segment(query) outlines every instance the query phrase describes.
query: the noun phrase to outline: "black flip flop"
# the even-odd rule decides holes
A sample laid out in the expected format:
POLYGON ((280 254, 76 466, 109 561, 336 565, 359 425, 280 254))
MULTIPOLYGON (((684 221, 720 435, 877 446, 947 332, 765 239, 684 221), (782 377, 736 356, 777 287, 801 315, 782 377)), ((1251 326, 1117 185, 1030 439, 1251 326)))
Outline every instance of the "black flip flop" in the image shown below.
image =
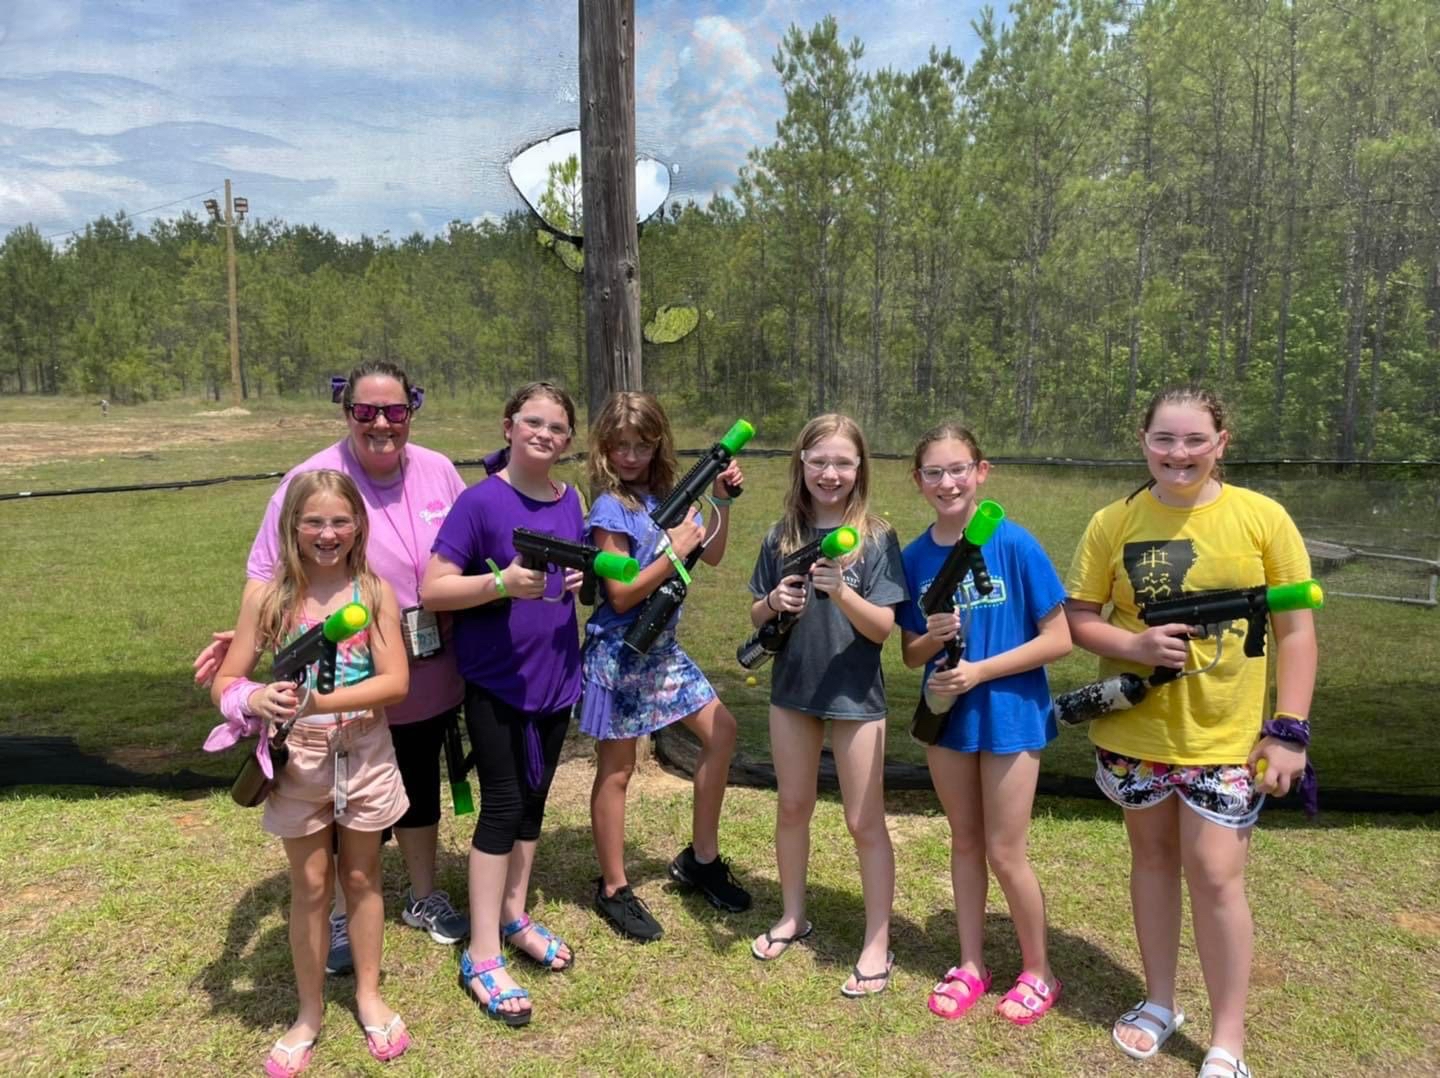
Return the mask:
POLYGON ((803 932, 787 937, 777 937, 767 930, 764 934, 767 949, 777 944, 783 945, 781 951, 772 955, 766 954, 752 941, 752 955, 759 961, 772 961, 781 957, 794 943, 806 939, 812 935, 814 930, 813 923, 807 921, 803 932))

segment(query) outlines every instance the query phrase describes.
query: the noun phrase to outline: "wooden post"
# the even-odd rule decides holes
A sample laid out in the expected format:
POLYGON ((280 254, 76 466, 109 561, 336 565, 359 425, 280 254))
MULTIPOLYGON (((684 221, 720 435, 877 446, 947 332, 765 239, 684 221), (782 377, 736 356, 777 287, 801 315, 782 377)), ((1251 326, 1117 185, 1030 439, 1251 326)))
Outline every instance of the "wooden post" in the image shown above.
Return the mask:
POLYGON ((583 240, 587 370, 586 397, 590 416, 597 414, 607 395, 616 389, 641 389, 641 329, 639 308, 638 241, 635 177, 634 46, 634 0, 579 0, 579 54, 583 240))
POLYGON ((234 219, 231 181, 228 177, 225 181, 224 200, 224 224, 227 248, 229 337, 232 406, 241 406, 243 396, 238 337, 238 307, 236 259, 234 243, 234 219))

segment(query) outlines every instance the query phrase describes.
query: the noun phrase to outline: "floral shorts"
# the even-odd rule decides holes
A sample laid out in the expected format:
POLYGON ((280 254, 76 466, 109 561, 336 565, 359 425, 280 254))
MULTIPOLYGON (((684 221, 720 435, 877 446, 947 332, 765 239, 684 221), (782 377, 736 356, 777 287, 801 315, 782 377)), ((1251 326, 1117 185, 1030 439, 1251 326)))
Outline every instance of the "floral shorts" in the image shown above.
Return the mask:
POLYGON ((1255 823, 1265 798, 1256 788, 1253 778, 1245 765, 1187 765, 1145 761, 1096 747, 1096 783, 1110 799, 1126 809, 1149 808, 1177 791, 1183 803, 1206 820, 1234 830, 1249 827, 1255 823))

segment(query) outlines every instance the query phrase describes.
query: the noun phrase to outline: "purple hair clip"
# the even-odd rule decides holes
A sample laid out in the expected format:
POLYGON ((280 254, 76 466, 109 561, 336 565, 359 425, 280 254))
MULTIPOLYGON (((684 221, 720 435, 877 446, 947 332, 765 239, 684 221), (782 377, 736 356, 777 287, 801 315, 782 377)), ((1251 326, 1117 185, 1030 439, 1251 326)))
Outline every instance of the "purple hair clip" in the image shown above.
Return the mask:
POLYGON ((348 385, 348 377, 340 375, 332 375, 330 379, 330 385, 333 403, 341 403, 344 391, 348 385))
POLYGON ((491 453, 482 459, 482 463, 487 475, 492 475, 503 469, 509 462, 510 450, 508 446, 491 453))
POLYGON ((425 398, 425 390, 419 386, 412 386, 410 390, 410 405, 412 412, 418 411, 421 407, 425 398))

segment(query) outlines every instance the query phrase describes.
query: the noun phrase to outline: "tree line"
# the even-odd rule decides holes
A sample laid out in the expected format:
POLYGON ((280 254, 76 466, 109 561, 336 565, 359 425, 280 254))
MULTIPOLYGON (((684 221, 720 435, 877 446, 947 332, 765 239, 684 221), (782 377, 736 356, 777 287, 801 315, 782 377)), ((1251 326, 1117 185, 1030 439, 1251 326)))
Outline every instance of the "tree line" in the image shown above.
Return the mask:
MULTIPOLYGON (((670 204, 640 234, 645 312, 681 302, 699 310, 698 327, 679 342, 645 346, 645 383, 694 417, 745 413, 777 429, 822 409, 849 409, 877 432, 959 414, 999 449, 1096 452, 1130 441, 1140 407, 1156 385, 1200 379, 1230 400, 1245 452, 1347 457, 1440 457, 1440 65, 1440 18, 1415 0, 1019 0, 1003 21, 987 10, 974 24, 980 47, 972 64, 937 50, 912 70, 864 71, 864 46, 829 16, 811 28, 790 27, 773 56, 786 104, 772 143, 752 149, 729 196, 670 204)), ((443 235, 342 239, 318 227, 260 220, 238 233, 241 351, 248 395, 322 393, 330 374, 371 356, 398 360, 433 390, 455 393, 543 376, 583 385, 581 278, 537 240, 534 219, 516 212, 497 222, 453 223, 443 235)), ((222 235, 189 213, 141 231, 123 215, 100 218, 59 249, 30 226, 12 231, 0 247, 0 392, 92 392, 119 401, 223 391, 228 379, 222 235)))

